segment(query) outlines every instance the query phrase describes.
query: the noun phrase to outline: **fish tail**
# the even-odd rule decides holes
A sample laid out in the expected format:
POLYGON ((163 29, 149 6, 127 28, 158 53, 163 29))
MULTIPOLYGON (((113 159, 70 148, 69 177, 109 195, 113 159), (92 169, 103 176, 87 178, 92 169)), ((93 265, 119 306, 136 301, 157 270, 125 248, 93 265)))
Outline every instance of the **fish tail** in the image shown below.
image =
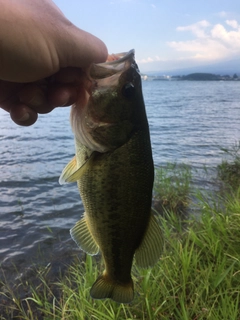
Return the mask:
POLYGON ((111 279, 105 274, 102 275, 98 277, 98 278, 93 285, 90 291, 90 294, 93 299, 104 299, 109 298, 119 303, 129 303, 133 300, 134 296, 133 282, 131 278, 129 282, 130 283, 120 283, 111 279))

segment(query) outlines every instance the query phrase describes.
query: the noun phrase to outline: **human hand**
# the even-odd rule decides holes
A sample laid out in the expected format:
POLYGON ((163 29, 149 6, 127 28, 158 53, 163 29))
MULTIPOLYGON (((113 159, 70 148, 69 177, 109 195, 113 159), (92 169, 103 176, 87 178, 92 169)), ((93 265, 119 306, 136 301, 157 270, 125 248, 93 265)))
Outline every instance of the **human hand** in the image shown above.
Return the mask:
POLYGON ((56 106, 71 105, 83 92, 84 80, 91 64, 105 61, 107 57, 107 50, 102 41, 90 34, 78 28, 68 21, 51 0, 14 0, 10 1, 0 0, 0 38, 1 42, 0 59, 0 106, 9 112, 14 122, 21 125, 32 125, 37 119, 37 114, 49 112, 56 106))

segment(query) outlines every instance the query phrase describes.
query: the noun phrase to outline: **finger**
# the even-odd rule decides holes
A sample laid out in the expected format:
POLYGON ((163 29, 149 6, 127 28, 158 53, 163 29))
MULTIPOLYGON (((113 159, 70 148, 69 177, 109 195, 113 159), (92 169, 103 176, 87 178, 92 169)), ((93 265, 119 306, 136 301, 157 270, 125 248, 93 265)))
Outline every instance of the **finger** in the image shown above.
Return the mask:
POLYGON ((89 71, 90 67, 84 68, 67 67, 61 69, 55 74, 50 78, 50 82, 53 83, 67 83, 71 84, 76 83, 80 83, 85 82, 88 78, 89 71))
POLYGON ((51 112, 53 110, 54 106, 50 104, 48 100, 47 99, 47 88, 45 84, 41 85, 40 86, 37 82, 36 84, 29 84, 24 86, 18 93, 18 95, 20 102, 34 110, 35 112, 43 114, 51 112))
POLYGON ((78 96, 78 92, 77 85, 69 84, 53 84, 49 86, 48 90, 42 88, 36 85, 32 84, 26 86, 18 93, 19 99, 22 103, 28 106, 33 109, 38 113, 48 113, 52 111, 54 107, 61 106, 67 106, 72 104, 76 101, 78 96))
POLYGON ((58 51, 59 53, 60 67, 68 67, 72 66, 81 68, 82 67, 90 66, 92 63, 96 63, 105 62, 108 55, 108 51, 106 46, 100 39, 89 33, 85 31, 80 29, 73 25, 68 26, 66 33, 63 33, 62 36, 65 41, 64 46, 62 46, 62 42, 58 44, 61 46, 58 51))
POLYGON ((74 103, 78 100, 79 96, 84 95, 85 97, 85 90, 92 86, 92 82, 89 78, 88 75, 89 70, 87 69, 73 68, 70 67, 61 69, 58 73, 53 76, 51 80, 51 84, 48 88, 48 96, 47 98, 49 103, 55 107, 58 106, 66 106, 70 105, 74 103))
POLYGON ((20 90, 23 85, 22 84, 14 83, 9 82, 0 80, 0 107, 9 112, 10 108, 8 104, 8 103, 11 99, 11 103, 12 102, 17 100, 16 93, 17 92, 20 90))
POLYGON ((22 104, 17 104, 19 105, 14 105, 11 107, 9 112, 10 112, 11 119, 17 124, 23 126, 29 126, 35 123, 38 117, 38 115, 35 110, 34 110, 30 108, 26 105, 22 104))
POLYGON ((62 85, 58 84, 49 89, 47 99, 49 104, 54 107, 61 106, 69 106, 76 102, 77 99, 79 95, 79 89, 77 85, 68 85, 64 84, 62 85))
POLYGON ((18 97, 20 101, 29 105, 30 106, 39 106, 44 104, 45 102, 46 104, 46 92, 45 94, 46 88, 45 90, 38 85, 36 84, 26 84, 18 93, 18 97))
POLYGON ((34 109, 37 113, 46 113, 52 111, 53 108, 57 106, 65 106, 73 104, 77 100, 81 87, 89 85, 90 82, 86 74, 87 70, 83 71, 82 69, 76 68, 63 68, 56 74, 45 80, 41 82, 40 81, 30 84, 24 85, 18 93, 19 100, 23 103, 34 109))

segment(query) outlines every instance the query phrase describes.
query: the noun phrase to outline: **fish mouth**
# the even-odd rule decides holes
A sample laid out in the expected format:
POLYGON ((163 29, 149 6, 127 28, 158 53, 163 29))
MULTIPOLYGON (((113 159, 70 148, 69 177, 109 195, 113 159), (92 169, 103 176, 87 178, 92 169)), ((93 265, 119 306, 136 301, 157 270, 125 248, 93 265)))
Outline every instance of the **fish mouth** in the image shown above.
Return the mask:
POLYGON ((128 52, 124 52, 116 54, 110 55, 107 61, 103 63, 95 64, 92 65, 90 72, 90 77, 95 80, 107 78, 118 74, 123 72, 131 67, 135 69, 135 70, 139 72, 138 67, 135 61, 135 50, 133 49, 128 52))
POLYGON ((110 87, 114 88, 118 86, 120 78, 125 78, 128 73, 130 78, 134 77, 134 74, 139 76, 140 72, 137 65, 135 61, 135 50, 133 49, 128 52, 124 52, 110 55, 105 63, 93 64, 90 70, 91 86, 88 91, 90 97, 105 91, 110 87))
POLYGON ((94 64, 91 66, 88 80, 90 80, 90 86, 86 88, 86 100, 84 104, 78 102, 72 107, 71 116, 71 126, 77 140, 91 150, 103 153, 114 150, 128 141, 133 129, 132 116, 132 106, 135 103, 127 96, 126 91, 131 93, 131 89, 136 90, 140 83, 140 74, 135 59, 135 50, 116 54, 109 56, 109 61, 104 63, 94 64), (124 88, 125 95, 122 94, 124 88))

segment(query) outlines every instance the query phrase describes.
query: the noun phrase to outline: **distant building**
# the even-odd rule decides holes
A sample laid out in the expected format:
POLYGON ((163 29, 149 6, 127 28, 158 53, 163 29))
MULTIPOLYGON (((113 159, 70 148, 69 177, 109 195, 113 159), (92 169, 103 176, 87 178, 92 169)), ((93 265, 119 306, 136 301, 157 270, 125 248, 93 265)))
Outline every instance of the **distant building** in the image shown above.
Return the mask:
POLYGON ((163 75, 161 76, 157 76, 152 79, 154 80, 171 80, 171 76, 167 75, 163 75))
POLYGON ((141 79, 145 81, 146 80, 148 79, 148 76, 146 75, 141 75, 141 79))

